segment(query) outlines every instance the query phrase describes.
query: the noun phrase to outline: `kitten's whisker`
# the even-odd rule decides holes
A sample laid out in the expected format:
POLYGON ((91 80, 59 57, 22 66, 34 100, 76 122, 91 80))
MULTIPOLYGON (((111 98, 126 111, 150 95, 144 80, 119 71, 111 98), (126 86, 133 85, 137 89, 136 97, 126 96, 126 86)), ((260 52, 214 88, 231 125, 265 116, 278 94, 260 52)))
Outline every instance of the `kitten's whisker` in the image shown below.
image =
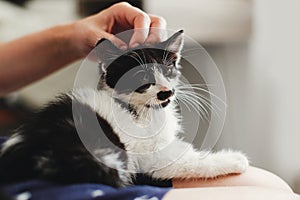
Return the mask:
MULTIPOLYGON (((169 65, 173 63, 174 61, 175 60, 176 60, 172 55, 168 60, 167 57, 163 60, 165 65, 169 65)), ((167 55, 168 57, 168 54, 167 55)))
POLYGON ((196 47, 198 48, 194 48, 186 49, 181 51, 181 54, 188 52, 194 51, 197 50, 204 50, 203 46, 202 48, 196 47))
MULTIPOLYGON (((223 109, 219 109, 221 108, 217 106, 212 100, 205 96, 200 94, 201 93, 198 93, 194 91, 189 87, 186 88, 182 87, 183 88, 178 88, 178 92, 182 91, 186 91, 185 93, 189 95, 194 95, 200 98, 202 102, 202 100, 203 100, 209 104, 210 106, 214 106, 220 111, 223 109), (189 90, 186 90, 187 89, 189 90)), ((221 99, 217 99, 219 100, 226 105, 221 99)))
POLYGON ((170 43, 170 40, 165 47, 164 49, 164 53, 162 59, 164 61, 165 61, 167 56, 169 52, 168 53, 167 48, 170 43))
POLYGON ((132 51, 132 53, 136 55, 137 57, 141 62, 142 63, 144 63, 142 58, 141 57, 136 51, 132 51))
POLYGON ((196 100, 193 101, 198 103, 198 101, 202 103, 199 105, 202 105, 203 107, 202 102, 207 108, 208 108, 216 114, 219 119, 221 119, 219 114, 217 110, 216 110, 217 108, 220 112, 222 110, 213 102, 209 99, 204 96, 203 96, 200 94, 195 92, 190 88, 186 88, 189 90, 182 90, 182 88, 177 90, 177 94, 187 96, 188 98, 192 98, 196 100))
POLYGON ((191 112, 191 110, 187 103, 186 103, 184 99, 180 99, 180 102, 184 104, 189 111, 191 112))
POLYGON ((199 106, 199 110, 200 109, 204 110, 207 114, 207 115, 209 114, 207 108, 206 110, 206 106, 211 112, 211 108, 204 102, 200 101, 197 101, 199 100, 194 98, 194 97, 186 95, 182 95, 192 103, 193 103, 197 106, 199 106), (201 104, 203 103, 206 105, 201 104))
POLYGON ((143 111, 142 115, 142 119, 146 122, 150 121, 149 116, 150 110, 148 110, 144 108, 143 111))
POLYGON ((142 66, 143 70, 144 68, 143 67, 143 63, 141 63, 141 61, 132 55, 129 55, 129 57, 134 58, 132 59, 136 60, 136 63, 137 61, 139 65, 142 66))
POLYGON ((179 104, 179 101, 177 97, 176 98, 175 97, 173 101, 177 104, 179 104))
POLYGON ((144 52, 142 48, 141 51, 143 55, 144 60, 146 63, 146 57, 144 52))
POLYGON ((185 95, 188 95, 192 97, 197 98, 200 102, 204 103, 209 107, 213 109, 214 109, 214 107, 220 111, 222 110, 218 105, 209 99, 207 97, 195 92, 191 91, 185 95))
POLYGON ((139 110, 138 115, 139 116, 143 118, 143 117, 146 107, 143 107, 143 108, 139 110))
POLYGON ((178 84, 179 88, 181 86, 198 86, 203 88, 204 86, 206 89, 206 86, 215 86, 215 84, 200 83, 189 83, 187 84, 183 82, 182 82, 178 84))
POLYGON ((196 105, 189 100, 188 98, 184 98, 187 104, 191 105, 191 106, 195 111, 202 121, 205 117, 205 120, 207 118, 205 113, 203 113, 201 109, 199 109, 198 105, 196 105))
POLYGON ((144 73, 144 70, 142 69, 137 72, 132 75, 134 76, 140 73, 144 73))
MULTIPOLYGON (((142 109, 141 109, 137 112, 138 113, 136 114, 142 118, 144 118, 144 115, 145 113, 148 108, 145 106, 143 106, 142 109)), ((148 99, 145 103, 145 105, 150 104, 149 102, 151 102, 152 98, 148 99)))
POLYGON ((146 67, 145 62, 147 60, 143 60, 137 52, 133 51, 131 52, 133 53, 138 57, 139 61, 136 59, 138 58, 136 58, 132 55, 129 56, 133 58, 141 65, 141 66, 145 71, 146 67))
POLYGON ((204 115, 206 119, 208 119, 209 113, 204 106, 200 103, 186 96, 180 96, 180 99, 185 101, 192 106, 199 116, 201 116, 201 120, 202 119, 202 115, 199 113, 203 113, 203 117, 204 115))
MULTIPOLYGON (((189 93, 182 93, 178 92, 179 97, 180 95, 184 96, 189 99, 193 99, 193 101, 197 104, 203 108, 201 109, 207 110, 204 108, 204 104, 209 110, 210 108, 210 111, 215 113, 220 120, 221 118, 218 112, 213 106, 213 105, 217 106, 215 104, 211 105, 209 102, 205 102, 208 100, 199 97, 195 95, 193 95, 189 93)), ((211 103, 213 103, 212 101, 211 103)))
POLYGON ((212 113, 215 113, 218 118, 221 119, 220 114, 219 116, 219 112, 221 112, 221 109, 214 104, 215 103, 211 102, 212 104, 209 103, 205 101, 201 101, 205 99, 201 99, 200 97, 195 96, 191 96, 191 98, 196 98, 200 101, 205 104, 207 108, 209 108, 212 113), (217 107, 218 110, 219 108, 219 111, 217 111, 215 107, 217 107))
POLYGON ((202 103, 202 100, 209 104, 209 105, 213 104, 215 106, 220 110, 221 110, 215 103, 211 101, 211 99, 206 96, 200 94, 194 91, 190 90, 180 90, 179 88, 178 93, 186 94, 184 95, 196 96, 200 98, 200 99, 202 103))
POLYGON ((187 105, 191 105, 195 111, 200 117, 202 120, 203 118, 201 117, 203 117, 200 110, 196 107, 198 106, 196 106, 187 99, 186 97, 182 96, 179 98, 182 103, 190 110, 188 111, 191 111, 190 107, 187 105))
POLYGON ((181 80, 178 80, 178 84, 176 84, 180 87, 181 86, 201 86, 199 87, 208 86, 214 86, 217 84, 202 83, 187 83, 181 80))
POLYGON ((225 102, 219 97, 213 93, 205 89, 200 87, 192 86, 185 85, 183 86, 178 86, 179 90, 180 88, 185 89, 197 90, 208 93, 209 94, 217 99, 222 103, 225 105, 226 105, 226 102, 225 102))

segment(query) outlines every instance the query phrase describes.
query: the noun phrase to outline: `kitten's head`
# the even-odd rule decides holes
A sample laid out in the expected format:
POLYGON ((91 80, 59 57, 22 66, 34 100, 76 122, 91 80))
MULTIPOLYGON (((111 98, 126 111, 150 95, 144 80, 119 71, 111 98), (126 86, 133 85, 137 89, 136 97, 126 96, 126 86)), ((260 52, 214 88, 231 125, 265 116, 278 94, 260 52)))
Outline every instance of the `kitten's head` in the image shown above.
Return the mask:
POLYGON ((114 97, 118 100, 140 108, 143 107, 157 109, 167 106, 170 102, 175 92, 175 85, 176 87, 180 75, 179 68, 180 53, 183 46, 183 31, 181 30, 165 41, 154 45, 140 46, 136 48, 123 51, 114 46, 109 40, 103 39, 99 42, 96 49, 101 65, 102 74, 98 89, 106 90, 114 92, 114 97))

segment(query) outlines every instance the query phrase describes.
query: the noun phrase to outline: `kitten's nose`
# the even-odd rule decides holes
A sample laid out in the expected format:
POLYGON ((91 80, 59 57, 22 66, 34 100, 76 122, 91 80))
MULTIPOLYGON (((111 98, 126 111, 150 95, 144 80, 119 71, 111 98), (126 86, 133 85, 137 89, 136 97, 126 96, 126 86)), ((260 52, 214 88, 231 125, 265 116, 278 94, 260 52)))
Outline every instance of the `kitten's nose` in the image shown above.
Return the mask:
POLYGON ((167 99, 173 95, 173 91, 171 90, 167 90, 169 91, 160 91, 158 94, 157 92, 157 97, 159 100, 163 100, 162 101, 167 99))

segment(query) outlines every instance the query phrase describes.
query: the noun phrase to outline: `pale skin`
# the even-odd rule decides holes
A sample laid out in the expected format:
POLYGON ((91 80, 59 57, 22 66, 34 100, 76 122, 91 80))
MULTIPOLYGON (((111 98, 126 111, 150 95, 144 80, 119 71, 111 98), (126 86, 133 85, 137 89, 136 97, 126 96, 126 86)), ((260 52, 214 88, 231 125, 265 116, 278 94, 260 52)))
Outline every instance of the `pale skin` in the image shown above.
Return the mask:
POLYGON ((227 200, 264 200, 268 199, 277 200, 296 200, 300 199, 299 195, 293 193, 292 189, 288 185, 287 183, 277 176, 267 171, 257 168, 253 167, 249 167, 246 172, 242 174, 230 175, 213 179, 192 179, 183 180, 177 179, 173 180, 173 187, 178 189, 171 190, 167 193, 163 199, 166 200, 180 200, 184 199, 195 200, 201 199, 202 200, 220 200, 218 199, 227 200))
MULTIPOLYGON (((68 24, 56 26, 43 31, 31 34, 12 41, 0 44, 0 96, 16 90, 37 80, 65 66, 70 63, 86 56, 94 47, 97 42, 102 38, 106 38, 110 40, 120 49, 124 49, 145 43, 155 43, 164 40, 165 35, 162 30, 166 29, 166 21, 161 17, 148 14, 126 3, 119 3, 95 15, 68 24), (133 28, 135 31, 128 44, 114 36, 117 32, 128 30, 133 28)), ((286 183, 276 176, 260 169, 250 167, 243 175, 232 175, 206 180, 199 179, 191 180, 181 180, 177 179, 173 180, 173 184, 174 188, 194 188, 192 189, 175 189, 170 191, 164 199, 172 199, 172 200, 188 198, 189 199, 215 199, 227 197, 229 199, 241 199, 241 195, 248 191, 251 199, 260 199, 251 196, 261 192, 262 194, 269 195, 269 199, 275 199, 278 191, 288 195, 293 195, 292 191, 286 183), (230 186, 230 188, 224 188, 221 186, 230 186)))

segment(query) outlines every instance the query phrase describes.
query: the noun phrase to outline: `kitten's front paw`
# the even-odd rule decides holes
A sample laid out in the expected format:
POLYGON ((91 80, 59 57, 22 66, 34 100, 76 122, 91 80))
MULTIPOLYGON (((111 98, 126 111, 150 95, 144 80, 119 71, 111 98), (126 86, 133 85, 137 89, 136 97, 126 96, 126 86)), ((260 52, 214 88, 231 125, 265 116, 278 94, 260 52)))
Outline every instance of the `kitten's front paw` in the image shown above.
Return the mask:
POLYGON ((229 162, 232 162, 232 169, 230 166, 231 170, 230 169, 231 173, 241 173, 245 172, 248 166, 249 166, 249 162, 246 156, 243 154, 239 152, 228 152, 229 155, 227 157, 229 160, 229 162))
POLYGON ((247 157, 242 153, 241 152, 227 151, 222 151, 209 155, 213 161, 214 165, 209 171, 208 169, 209 172, 207 177, 209 178, 214 177, 231 174, 239 174, 245 172, 249 164, 247 157))

